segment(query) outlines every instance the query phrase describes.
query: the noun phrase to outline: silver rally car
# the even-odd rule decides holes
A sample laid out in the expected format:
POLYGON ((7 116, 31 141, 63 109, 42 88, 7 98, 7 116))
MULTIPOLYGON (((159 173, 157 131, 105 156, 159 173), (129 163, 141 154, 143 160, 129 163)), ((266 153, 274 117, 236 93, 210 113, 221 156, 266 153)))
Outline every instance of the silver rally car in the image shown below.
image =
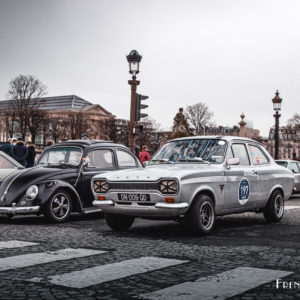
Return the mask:
POLYGON ((211 232, 214 226, 216 216, 251 211, 262 212, 267 222, 279 222, 284 214, 284 200, 288 199, 291 195, 294 183, 294 175, 290 170, 280 167, 260 143, 249 139, 230 136, 202 136, 176 139, 168 142, 154 155, 146 168, 108 172, 94 176, 91 182, 95 199, 93 205, 99 207, 104 211, 107 224, 114 230, 127 230, 132 224, 135 217, 164 219, 180 219, 191 231, 202 234, 207 234, 211 232))

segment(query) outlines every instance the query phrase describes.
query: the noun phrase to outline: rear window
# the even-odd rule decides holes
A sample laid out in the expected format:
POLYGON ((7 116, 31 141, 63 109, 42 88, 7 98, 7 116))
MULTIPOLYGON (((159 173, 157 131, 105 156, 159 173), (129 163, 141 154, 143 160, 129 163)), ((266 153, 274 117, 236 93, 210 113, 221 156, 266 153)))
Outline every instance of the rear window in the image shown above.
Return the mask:
POLYGON ((284 161, 276 161, 277 164, 283 167, 287 168, 288 163, 284 161))

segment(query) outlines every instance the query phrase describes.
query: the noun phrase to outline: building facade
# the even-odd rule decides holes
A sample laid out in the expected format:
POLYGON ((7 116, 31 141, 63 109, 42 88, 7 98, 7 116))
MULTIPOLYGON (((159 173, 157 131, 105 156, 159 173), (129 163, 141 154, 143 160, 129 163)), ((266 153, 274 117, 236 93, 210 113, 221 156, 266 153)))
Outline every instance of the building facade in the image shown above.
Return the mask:
MULTIPOLYGON (((289 159, 300 160, 300 129, 294 129, 290 127, 280 127, 279 130, 279 159, 289 159)), ((269 134, 269 138, 264 141, 264 143, 266 147, 270 154, 274 157, 275 153, 275 140, 274 136, 275 132, 275 128, 273 126, 270 130, 269 134)))
MULTIPOLYGON (((35 144, 44 144, 47 139, 51 139, 57 141, 78 138, 82 136, 87 136, 92 139, 107 139, 104 123, 115 118, 116 117, 98 104, 94 104, 75 95, 66 95, 68 96, 46 97, 41 98, 36 109, 42 113, 41 120, 37 125, 39 129, 35 137, 35 144)), ((14 119, 13 105, 13 100, 4 100, 0 102, 0 141, 2 142, 6 140, 10 137, 20 137, 20 132, 19 128, 18 119, 14 119)), ((26 136, 26 140, 31 140, 32 136, 31 131, 28 129, 26 136)))

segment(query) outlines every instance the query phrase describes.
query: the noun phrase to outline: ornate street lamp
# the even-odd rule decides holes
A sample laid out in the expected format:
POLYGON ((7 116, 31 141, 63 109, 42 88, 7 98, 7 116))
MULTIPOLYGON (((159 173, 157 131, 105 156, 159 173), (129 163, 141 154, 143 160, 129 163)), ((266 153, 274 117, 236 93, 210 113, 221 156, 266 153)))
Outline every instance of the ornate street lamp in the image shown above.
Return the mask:
POLYGON ((129 73, 132 74, 132 75, 134 79, 139 72, 139 65, 141 61, 142 57, 136 50, 132 50, 126 57, 129 64, 129 73))
POLYGON ((279 112, 281 109, 282 98, 279 97, 279 94, 278 89, 275 94, 275 97, 272 99, 274 111, 275 111, 275 114, 273 115, 275 119, 275 131, 274 135, 275 139, 275 159, 279 159, 279 120, 280 116, 281 116, 279 112))
POLYGON ((134 148, 134 139, 133 132, 135 120, 136 102, 136 91, 138 84, 139 86, 140 81, 136 80, 136 76, 139 72, 139 65, 141 61, 142 57, 136 50, 132 50, 126 57, 129 64, 129 73, 132 74, 132 80, 128 81, 129 85, 131 85, 131 103, 130 114, 129 135, 129 147, 133 152, 134 148))

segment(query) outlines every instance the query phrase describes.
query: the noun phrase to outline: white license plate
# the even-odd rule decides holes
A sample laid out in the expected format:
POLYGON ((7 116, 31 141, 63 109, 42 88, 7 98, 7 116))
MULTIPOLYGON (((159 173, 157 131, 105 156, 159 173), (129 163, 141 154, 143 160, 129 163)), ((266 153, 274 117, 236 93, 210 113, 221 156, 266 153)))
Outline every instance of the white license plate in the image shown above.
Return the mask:
POLYGON ((118 199, 121 201, 150 201, 150 195, 148 194, 139 194, 123 193, 119 193, 118 195, 118 199))

